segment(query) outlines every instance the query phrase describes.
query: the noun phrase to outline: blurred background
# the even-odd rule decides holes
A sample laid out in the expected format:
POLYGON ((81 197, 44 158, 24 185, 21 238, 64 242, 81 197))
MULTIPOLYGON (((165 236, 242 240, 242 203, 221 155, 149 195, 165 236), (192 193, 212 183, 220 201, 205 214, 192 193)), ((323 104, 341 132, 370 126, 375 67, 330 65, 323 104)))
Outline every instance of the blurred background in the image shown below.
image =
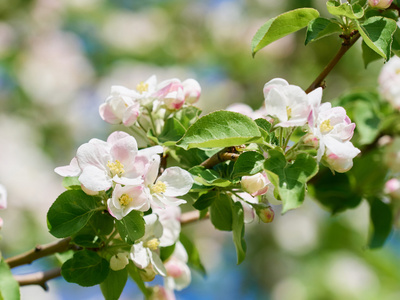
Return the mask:
MULTIPOLYGON (((270 18, 291 9, 308 6, 318 8, 322 15, 326 14, 325 1, 297 0, 276 1, 254 0, 145 0, 16 0, 0 2, 0 181, 8 190, 9 209, 0 212, 0 217, 4 219, 0 249, 6 258, 55 239, 47 232, 46 213, 52 203, 63 190, 62 179, 53 172, 54 167, 68 164, 78 146, 94 137, 104 139, 117 128, 102 121, 97 109, 108 95, 112 84, 132 87, 154 74, 161 80, 176 77, 181 79, 194 78, 200 82, 203 91, 198 105, 204 113, 225 108, 234 102, 243 102, 258 110, 263 101, 262 86, 272 78, 281 77, 293 84, 307 88, 340 46, 340 39, 334 36, 304 47, 304 31, 289 36, 270 45, 252 58, 250 42, 257 29, 270 18)), ((364 299, 400 299, 400 240, 397 233, 393 234, 382 250, 367 250, 369 207, 365 203, 355 209, 333 216, 312 200, 306 199, 304 207, 281 216, 277 206, 273 224, 255 223, 246 227, 247 255, 245 262, 238 266, 231 234, 215 231, 207 220, 184 228, 194 236, 208 274, 205 279, 193 270, 193 285, 176 294, 178 299, 364 299)), ((329 101, 352 89, 365 88, 374 91, 383 61, 374 62, 365 69, 360 54, 360 44, 356 44, 345 56, 328 77, 323 100, 329 101)), ((22 299, 101 299, 99 287, 85 288, 64 282, 61 278, 49 281, 50 291, 45 293, 39 286, 22 287, 22 299)), ((52 259, 42 260, 14 271, 19 274, 50 268, 52 259)), ((132 282, 123 292, 121 299, 142 299, 132 282)))

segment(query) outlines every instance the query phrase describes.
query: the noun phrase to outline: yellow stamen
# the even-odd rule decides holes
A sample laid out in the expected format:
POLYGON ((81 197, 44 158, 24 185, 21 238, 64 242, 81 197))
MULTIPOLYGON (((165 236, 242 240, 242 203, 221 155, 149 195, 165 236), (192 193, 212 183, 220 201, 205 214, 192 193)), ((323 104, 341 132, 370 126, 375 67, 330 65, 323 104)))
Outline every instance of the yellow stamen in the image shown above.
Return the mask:
POLYGON ((142 83, 139 83, 136 87, 137 91, 142 94, 143 92, 147 92, 148 91, 148 87, 149 87, 148 83, 140 82, 142 83))
POLYGON ((292 113, 292 109, 288 106, 286 106, 286 110, 288 118, 289 120, 291 117, 292 113))
POLYGON ((133 198, 130 197, 126 194, 124 194, 118 199, 120 203, 122 206, 126 206, 131 202, 133 201, 133 198))
POLYGON ((119 161, 117 160, 113 163, 109 161, 107 164, 108 169, 109 168, 112 175, 113 176, 117 175, 120 176, 124 173, 125 173, 124 167, 122 163, 119 161))
POLYGON ((143 246, 148 248, 154 251, 157 250, 158 246, 159 246, 160 242, 157 238, 154 238, 150 240, 143 243, 143 246))
POLYGON ((323 121, 320 126, 320 131, 323 133, 327 133, 333 129, 334 127, 330 124, 330 120, 329 119, 324 121, 323 121))
POLYGON ((157 181, 157 183, 153 185, 150 189, 151 193, 157 193, 155 194, 164 193, 166 190, 166 184, 161 181, 157 181))

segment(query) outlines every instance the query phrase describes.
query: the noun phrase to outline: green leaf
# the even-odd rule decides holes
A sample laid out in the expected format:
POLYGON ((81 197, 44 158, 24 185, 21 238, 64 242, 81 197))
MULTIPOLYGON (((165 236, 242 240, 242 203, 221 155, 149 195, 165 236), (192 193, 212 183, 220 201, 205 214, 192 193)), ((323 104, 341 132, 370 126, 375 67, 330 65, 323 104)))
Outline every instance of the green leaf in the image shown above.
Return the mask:
POLYGON ((189 266, 195 269, 201 273, 204 277, 206 274, 206 272, 204 267, 200 259, 200 256, 198 251, 196 247, 192 241, 184 234, 181 231, 180 237, 180 241, 184 247, 188 255, 188 262, 189 266))
POLYGON ((370 204, 370 215, 372 226, 372 233, 370 237, 369 246, 371 249, 378 248, 382 247, 390 234, 392 230, 392 226, 393 214, 391 209, 389 205, 383 202, 377 197, 373 197, 368 199, 370 204))
POLYGON ((168 146, 175 145, 176 142, 181 139, 184 134, 186 133, 186 129, 185 128, 177 119, 173 118, 169 118, 165 123, 164 127, 162 131, 158 137, 158 141, 162 143, 163 145, 168 146))
POLYGON ((354 120, 357 125, 356 129, 360 136, 358 143, 362 145, 372 143, 375 139, 379 133, 380 123, 380 119, 374 110, 371 104, 365 101, 357 101, 354 106, 353 110, 354 120))
POLYGON ((233 239, 235 246, 237 254, 237 264, 239 264, 245 259, 246 251, 246 244, 244 238, 244 233, 245 229, 244 224, 244 213, 243 208, 240 202, 236 202, 232 203, 233 207, 232 212, 233 213, 232 217, 233 221, 232 226, 233 235, 233 239))
POLYGON ((268 177, 277 189, 283 203, 282 214, 301 205, 305 196, 305 190, 307 181, 313 177, 318 171, 318 165, 315 159, 309 155, 304 153, 299 154, 293 163, 288 163, 286 160, 284 155, 278 150, 270 150, 269 152, 270 158, 266 160, 264 166, 267 171, 268 177))
POLYGON ((166 247, 161 247, 160 250, 160 257, 163 262, 165 262, 173 253, 175 249, 176 244, 173 244, 173 245, 166 247))
POLYGON ((185 128, 186 129, 190 127, 198 118, 201 113, 200 109, 194 106, 189 106, 179 110, 175 113, 175 117, 185 128))
POLYGON ((190 169, 189 168, 189 172, 196 178, 194 178, 196 182, 205 186, 213 186, 226 187, 232 184, 229 180, 220 177, 219 173, 211 169, 207 169, 201 166, 196 166, 190 169))
POLYGON ((81 184, 77 177, 64 177, 62 183, 64 188, 68 189, 69 190, 81 190, 81 184))
POLYGON ((233 168, 232 177, 235 178, 243 176, 246 176, 253 175, 262 171, 263 170, 263 166, 265 159, 263 155, 257 152, 253 151, 249 151, 241 154, 235 163, 233 168))
POLYGON ((362 7, 358 4, 356 3, 352 5, 348 3, 344 3, 342 4, 339 2, 332 0, 327 2, 327 8, 329 13, 336 16, 343 16, 347 17, 351 19, 359 19, 363 17, 364 15, 364 11, 362 7))
POLYGON ((198 210, 203 210, 210 206, 215 201, 218 199, 219 193, 216 191, 211 191, 209 192, 204 194, 199 197, 197 201, 192 206, 198 210))
POLYGON ((128 271, 129 276, 133 279, 145 297, 145 299, 149 299, 148 298, 151 294, 151 290, 147 288, 144 282, 139 273, 139 271, 132 261, 130 261, 127 267, 126 267, 128 271))
POLYGON ((377 16, 367 19, 365 22, 361 23, 357 21, 357 25, 359 32, 367 46, 369 47, 381 56, 386 60, 390 58, 392 39, 393 35, 396 30, 397 26, 396 22, 394 20, 382 17, 377 16))
POLYGON ((110 270, 108 275, 107 277, 100 285, 101 290, 105 300, 118 300, 124 288, 128 278, 128 272, 126 268, 121 270, 117 271, 110 270))
POLYGON ((7 300, 18 300, 20 299, 20 295, 19 284, 14 278, 7 263, 2 258, 0 261, 0 299, 7 300))
POLYGON ((348 209, 357 207, 363 199, 355 190, 347 173, 338 173, 334 174, 327 168, 322 168, 318 174, 313 180, 312 185, 308 185, 308 190, 312 196, 314 198, 330 211, 334 214, 348 209))
POLYGON ((366 68, 367 68, 370 63, 374 61, 382 59, 383 58, 379 55, 373 50, 363 41, 362 42, 362 55, 365 69, 366 68))
POLYGON ((244 144, 256 141, 261 137, 261 134, 256 123, 250 118, 239 113, 227 111, 216 111, 200 118, 189 128, 184 137, 176 144, 185 149, 205 147, 226 147, 244 144))
POLYGON ((392 49, 392 51, 395 55, 400 56, 400 28, 398 27, 397 27, 395 32, 393 36, 392 49))
POLYGON ((329 19, 321 18, 317 18, 309 22, 307 29, 306 37, 305 41, 305 45, 325 37, 336 33, 340 33, 343 31, 339 24, 329 19))
POLYGON ((220 193, 210 207, 210 217, 211 221, 215 228, 224 231, 232 231, 232 209, 231 204, 232 200, 229 196, 223 193, 220 193))
POLYGON ((122 239, 127 243, 132 244, 138 239, 144 236, 145 230, 145 222, 142 216, 141 212, 133 210, 127 215, 122 219, 116 221, 116 226, 119 233, 122 239))
POLYGON ((86 250, 82 250, 74 254, 73 258, 67 261, 63 264, 61 269, 61 273, 65 280, 69 282, 76 283, 82 286, 91 286, 102 283, 107 277, 109 272, 109 265, 108 261, 101 257, 95 252, 86 250))
POLYGON ((58 238, 62 238, 70 236, 76 233, 83 228, 95 212, 99 210, 99 207, 97 203, 97 198, 90 196, 79 190, 68 190, 61 194, 52 205, 49 210, 47 216, 49 230, 52 235, 58 238))
POLYGON ((261 118, 255 120, 256 123, 259 127, 261 133, 263 137, 266 142, 274 144, 278 144, 278 141, 276 137, 274 132, 271 132, 272 126, 272 124, 265 119, 261 118))
POLYGON ((300 8, 282 14, 278 16, 267 21, 257 32, 253 38, 251 43, 252 53, 253 57, 260 50, 269 44, 287 35, 295 32, 307 26, 308 23, 319 16, 319 12, 312 8, 300 8))

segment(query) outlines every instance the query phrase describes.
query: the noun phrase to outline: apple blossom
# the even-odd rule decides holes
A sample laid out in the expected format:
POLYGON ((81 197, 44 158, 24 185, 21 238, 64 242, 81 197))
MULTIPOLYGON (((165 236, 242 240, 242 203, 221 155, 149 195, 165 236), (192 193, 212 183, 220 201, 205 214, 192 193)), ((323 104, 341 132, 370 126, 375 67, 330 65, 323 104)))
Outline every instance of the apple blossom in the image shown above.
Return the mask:
POLYGON ((110 262, 110 268, 115 271, 118 271, 124 269, 129 263, 129 253, 127 252, 121 252, 123 253, 119 253, 111 257, 110 262))
POLYGON ((368 0, 369 5, 372 7, 380 9, 385 9, 389 7, 393 1, 394 0, 368 0))
POLYGON ((284 127, 303 126, 306 122, 312 108, 313 103, 320 101, 322 96, 322 90, 320 87, 307 95, 299 86, 291 85, 285 80, 280 78, 275 78, 265 84, 263 89, 265 100, 265 108, 269 116, 277 118, 279 122, 276 126, 284 127))
POLYGON ((181 211, 180 207, 172 206, 166 206, 165 208, 161 208, 154 206, 152 209, 153 213, 157 214, 159 216, 159 220, 163 227, 163 233, 160 239, 160 246, 165 247, 173 245, 179 238, 181 230, 181 222, 180 224, 181 211))
POLYGON ((148 300, 176 300, 176 298, 173 291, 165 288, 165 287, 157 285, 158 286, 151 287, 151 294, 148 298, 148 300))
POLYGON ((244 191, 245 191, 252 195, 253 197, 264 194, 266 193, 268 189, 268 185, 270 182, 265 172, 261 172, 251 176, 243 176, 241 181, 241 185, 244 191))
POLYGON ((144 178, 145 191, 148 197, 152 202, 152 206, 154 205, 163 208, 166 206, 177 206, 186 202, 186 201, 174 197, 182 196, 189 192, 192 186, 194 181, 190 173, 178 167, 172 167, 165 169, 161 176, 160 175, 157 179, 160 162, 160 156, 153 156, 153 160, 148 169, 147 173, 144 178))
POLYGON ((252 197, 250 194, 246 193, 240 193, 237 195, 241 197, 234 196, 232 197, 233 201, 237 202, 237 201, 241 203, 244 213, 244 222, 246 223, 250 223, 254 221, 255 215, 255 211, 253 207, 250 203, 254 203, 254 204, 258 203, 258 198, 256 197, 252 197))
POLYGON ((167 261, 165 262, 165 266, 167 275, 164 279, 166 287, 171 290, 176 290, 180 291, 189 285, 191 281, 191 273, 189 268, 187 264, 188 260, 188 256, 186 251, 183 245, 179 242, 177 242, 174 251, 167 261))
POLYGON ((197 102, 199 100, 201 93, 201 89, 200 85, 196 80, 192 79, 186 79, 186 80, 182 82, 183 89, 185 98, 185 102, 189 104, 193 104, 197 102))
POLYGON ((159 240, 162 235, 163 228, 156 214, 151 214, 144 217, 145 223, 145 233, 143 237, 138 240, 132 245, 130 253, 130 258, 138 268, 143 269, 147 268, 151 264, 155 271, 162 276, 166 276, 166 271, 164 266, 159 256, 156 252, 158 250, 160 242, 159 240))
POLYGON ((116 184, 111 198, 107 202, 109 211, 111 215, 120 220, 128 214, 133 210, 143 211, 144 212, 150 209, 150 203, 147 198, 143 191, 143 187, 139 186, 121 186, 120 184, 116 184))
POLYGON ((379 85, 379 90, 383 97, 396 109, 400 110, 400 58, 394 55, 382 68, 378 79, 379 85))
POLYGON ((107 142, 97 139, 92 139, 78 148, 76 156, 76 160, 72 160, 70 165, 64 167, 56 168, 55 172, 62 176, 76 176, 78 172, 78 165, 81 171, 79 181, 83 184, 85 188, 91 191, 105 191, 112 187, 113 182, 125 185, 138 185, 142 182, 141 175, 137 170, 135 163, 135 158, 138 152, 137 145, 135 138, 124 132, 119 131, 113 133, 108 137, 107 142))
POLYGON ((400 200, 400 180, 396 178, 392 178, 386 182, 385 187, 384 189, 385 193, 389 194, 393 199, 397 199, 400 200))
POLYGON ((160 83, 159 88, 158 94, 159 98, 165 105, 167 109, 172 110, 177 110, 181 108, 185 102, 185 94, 183 86, 179 79, 170 79, 160 83))

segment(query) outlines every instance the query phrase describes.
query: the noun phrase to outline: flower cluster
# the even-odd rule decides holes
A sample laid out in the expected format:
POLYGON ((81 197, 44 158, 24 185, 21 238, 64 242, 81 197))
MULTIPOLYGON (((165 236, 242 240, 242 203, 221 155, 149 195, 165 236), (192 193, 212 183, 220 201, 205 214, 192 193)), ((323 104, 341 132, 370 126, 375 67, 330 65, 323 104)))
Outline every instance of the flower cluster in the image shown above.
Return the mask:
POLYGON ((156 76, 153 75, 144 82, 139 83, 134 91, 122 86, 112 86, 110 95, 100 107, 99 110, 101 118, 105 121, 112 124, 122 124, 128 127, 132 126, 136 121, 141 120, 141 123, 145 123, 150 114, 165 113, 165 111, 175 111, 183 107, 185 104, 190 105, 198 101, 201 93, 201 88, 198 82, 193 79, 188 79, 182 82, 178 79, 171 79, 163 81, 157 84, 156 76))

